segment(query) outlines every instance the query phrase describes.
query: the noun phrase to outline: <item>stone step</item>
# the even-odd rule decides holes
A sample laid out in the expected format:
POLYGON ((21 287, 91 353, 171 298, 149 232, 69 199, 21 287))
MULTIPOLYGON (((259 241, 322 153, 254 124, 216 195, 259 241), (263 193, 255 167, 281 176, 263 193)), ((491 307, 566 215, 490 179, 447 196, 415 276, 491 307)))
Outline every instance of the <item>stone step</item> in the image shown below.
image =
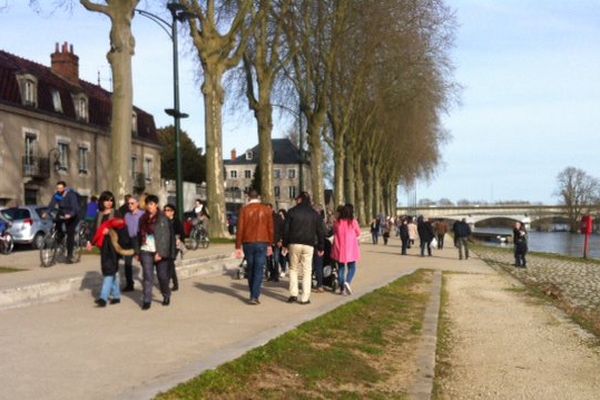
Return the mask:
MULTIPOLYGON (((103 277, 98 268, 92 271, 87 271, 70 276, 36 282, 24 283, 11 287, 0 288, 0 310, 24 307, 63 300, 79 294, 92 292, 97 293, 101 286, 103 277)), ((176 266, 178 279, 184 279, 215 274, 234 273, 241 262, 233 256, 231 250, 230 252, 185 259, 177 261, 176 266)), ((134 266, 134 277, 138 290, 141 285, 139 281, 141 274, 139 267, 134 266)))

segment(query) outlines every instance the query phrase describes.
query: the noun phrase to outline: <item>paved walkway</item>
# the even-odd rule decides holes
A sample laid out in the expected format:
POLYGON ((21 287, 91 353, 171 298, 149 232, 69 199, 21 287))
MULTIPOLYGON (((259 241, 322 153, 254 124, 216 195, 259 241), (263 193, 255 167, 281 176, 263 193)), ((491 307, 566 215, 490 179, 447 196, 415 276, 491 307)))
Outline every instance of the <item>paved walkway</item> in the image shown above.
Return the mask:
MULTIPOLYGON (((287 304, 287 281, 276 284, 266 284, 259 307, 247 305, 247 284, 225 275, 194 277, 181 282, 180 291, 175 293, 170 307, 161 307, 159 294, 155 292, 155 301, 150 311, 142 312, 139 307, 140 291, 129 293, 120 304, 101 309, 95 308, 91 291, 64 301, 0 312, 0 399, 148 399, 158 392, 233 358, 308 320, 419 268, 468 273, 455 276, 475 276, 481 279, 478 284, 484 285, 488 280, 505 279, 477 258, 459 262, 455 249, 436 251, 433 257, 417 257, 414 247, 408 257, 399 256, 399 243, 393 239, 390 246, 362 244, 363 259, 359 264, 353 296, 345 297, 324 293, 311 295, 312 305, 287 304)), ((480 373, 476 364, 472 363, 467 375, 480 373)), ((482 301, 477 295, 469 299, 476 304, 482 301)), ((591 351, 587 351, 586 357, 596 357, 591 351)), ((563 346, 563 342, 553 342, 555 346, 563 346)), ((513 340, 520 336, 515 332, 513 340)), ((561 359, 549 360, 558 363, 561 359)))

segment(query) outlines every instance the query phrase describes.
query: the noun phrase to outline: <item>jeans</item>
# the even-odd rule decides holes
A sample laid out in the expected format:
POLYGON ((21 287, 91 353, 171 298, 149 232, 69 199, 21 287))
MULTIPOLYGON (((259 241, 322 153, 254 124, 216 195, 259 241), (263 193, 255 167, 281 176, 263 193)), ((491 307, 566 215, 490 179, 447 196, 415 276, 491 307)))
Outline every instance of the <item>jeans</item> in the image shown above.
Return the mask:
POLYGON ((290 244, 288 248, 290 260, 289 273, 290 280, 289 285, 290 296, 294 297, 298 297, 299 292, 298 283, 298 278, 300 272, 303 275, 302 284, 302 294, 301 301, 306 302, 309 300, 311 291, 312 277, 312 263, 314 250, 313 246, 298 244, 290 244))
POLYGON ((250 298, 258 300, 261 292, 261 287, 264 274, 264 270, 266 263, 267 244, 263 243, 243 243, 243 249, 247 264, 248 283, 250 292, 250 298))
POLYGON ((338 279, 340 288, 342 289, 344 288, 344 284, 346 281, 350 285, 355 275, 356 269, 356 263, 354 260, 353 262, 349 262, 345 264, 343 263, 338 263, 338 268, 339 274, 338 279), (346 273, 346 266, 348 267, 347 274, 346 273))
POLYGON ((432 255, 431 246, 431 240, 427 241, 423 240, 420 240, 421 257, 422 256, 424 256, 425 250, 426 247, 427 249, 428 255, 430 256, 432 255))
POLYGON ((445 234, 441 233, 437 235, 437 248, 439 249, 443 249, 444 243, 445 234))
POLYGON ((402 239, 402 255, 406 255, 407 253, 407 249, 409 248, 409 244, 410 244, 408 239, 402 239))
POLYGON ((171 293, 169 285, 170 276, 169 263, 169 259, 164 258, 155 263, 154 259, 155 253, 141 251, 140 256, 143 274, 143 303, 150 303, 152 300, 152 291, 154 279, 154 266, 156 265, 158 279, 161 292, 164 298, 170 298, 171 293))
POLYGON ((469 256, 468 242, 466 237, 461 237, 457 238, 457 245, 459 252, 459 259, 463 259, 463 246, 464 248, 464 253, 466 260, 467 258, 468 260, 469 256))
POLYGON ((174 288, 178 288, 178 280, 176 272, 175 259, 171 258, 167 261, 169 262, 169 270, 170 280, 172 280, 174 288))
POLYGON ((101 299, 108 301, 109 295, 113 299, 120 299, 121 296, 119 284, 119 277, 117 272, 115 275, 108 275, 103 277, 103 281, 100 296, 101 299))
POLYGON ((526 267, 526 261, 527 245, 517 244, 515 246, 515 250, 514 254, 515 258, 515 266, 520 267, 526 267))
POLYGON ((313 265, 313 270, 316 280, 316 287, 320 289, 323 285, 323 256, 319 256, 317 251, 314 251, 313 256, 312 267, 313 265))
POLYGON ((370 233, 372 234, 372 240, 373 244, 377 244, 378 243, 379 233, 380 232, 375 231, 370 233))
POLYGON ((73 217, 67 220, 58 220, 56 228, 62 237, 62 226, 64 225, 66 232, 66 240, 67 256, 70 260, 73 255, 73 250, 75 241, 74 236, 75 238, 75 231, 79 220, 77 217, 73 217))

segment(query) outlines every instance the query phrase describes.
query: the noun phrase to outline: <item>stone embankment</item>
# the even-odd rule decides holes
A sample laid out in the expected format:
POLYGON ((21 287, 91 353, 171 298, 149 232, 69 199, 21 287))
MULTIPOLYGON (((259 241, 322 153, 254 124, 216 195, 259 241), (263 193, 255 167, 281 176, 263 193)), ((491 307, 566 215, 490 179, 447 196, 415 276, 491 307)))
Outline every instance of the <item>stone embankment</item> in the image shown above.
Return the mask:
POLYGON ((546 295, 558 301, 560 306, 572 315, 575 314, 579 317, 585 317, 595 329, 596 333, 600 333, 600 262, 593 260, 588 260, 543 254, 527 254, 527 268, 515 268, 513 254, 510 249, 495 248, 480 246, 475 251, 480 257, 493 267, 500 267, 524 283, 541 291, 546 295))

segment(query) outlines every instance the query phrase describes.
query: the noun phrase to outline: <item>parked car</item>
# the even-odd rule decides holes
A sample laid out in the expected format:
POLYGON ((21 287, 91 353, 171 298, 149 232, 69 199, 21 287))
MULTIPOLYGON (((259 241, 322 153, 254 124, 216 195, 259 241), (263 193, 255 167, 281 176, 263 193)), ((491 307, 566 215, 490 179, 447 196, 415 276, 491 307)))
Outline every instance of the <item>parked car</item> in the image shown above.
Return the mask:
POLYGON ((30 244, 37 249, 42 246, 45 234, 50 231, 53 225, 53 221, 49 218, 42 218, 42 215, 47 211, 46 207, 31 205, 28 206, 14 207, 1 210, 0 212, 5 219, 11 222, 12 225, 9 230, 13 237, 14 242, 20 244, 30 244))

